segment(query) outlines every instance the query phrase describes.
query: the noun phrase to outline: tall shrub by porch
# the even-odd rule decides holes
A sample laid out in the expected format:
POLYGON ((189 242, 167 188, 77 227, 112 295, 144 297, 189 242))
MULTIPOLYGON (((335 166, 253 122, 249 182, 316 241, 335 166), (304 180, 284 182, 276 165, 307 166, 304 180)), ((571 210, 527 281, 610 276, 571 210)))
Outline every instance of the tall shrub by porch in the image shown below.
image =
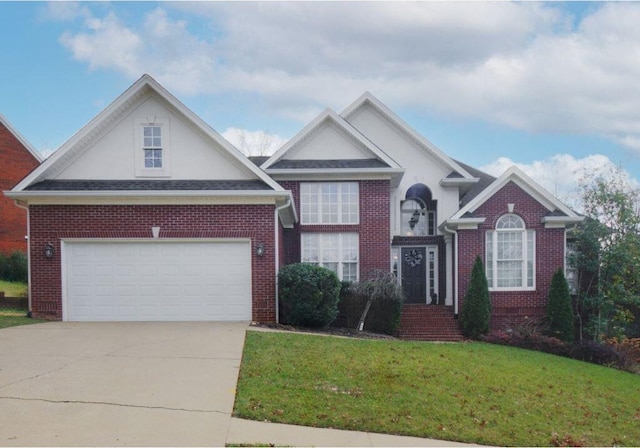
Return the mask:
POLYGON ((481 336, 489 333, 489 327, 491 311, 491 304, 487 280, 482 260, 479 255, 475 261, 472 270, 469 286, 465 295, 461 316, 461 323, 463 335, 468 338, 477 339, 481 336))
POLYGON ((558 269, 553 275, 549 292, 546 310, 546 317, 549 335, 553 336, 561 340, 569 342, 573 341, 574 337, 573 312, 571 298, 568 286, 562 269, 558 269))

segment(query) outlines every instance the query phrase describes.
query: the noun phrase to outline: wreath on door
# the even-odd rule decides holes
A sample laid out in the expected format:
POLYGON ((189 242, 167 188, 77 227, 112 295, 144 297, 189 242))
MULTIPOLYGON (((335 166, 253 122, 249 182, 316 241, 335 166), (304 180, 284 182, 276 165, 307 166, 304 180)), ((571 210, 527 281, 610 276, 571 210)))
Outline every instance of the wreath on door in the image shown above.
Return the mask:
POLYGON ((420 250, 414 249, 405 253, 405 261, 409 267, 414 267, 418 265, 422 263, 423 255, 420 250))

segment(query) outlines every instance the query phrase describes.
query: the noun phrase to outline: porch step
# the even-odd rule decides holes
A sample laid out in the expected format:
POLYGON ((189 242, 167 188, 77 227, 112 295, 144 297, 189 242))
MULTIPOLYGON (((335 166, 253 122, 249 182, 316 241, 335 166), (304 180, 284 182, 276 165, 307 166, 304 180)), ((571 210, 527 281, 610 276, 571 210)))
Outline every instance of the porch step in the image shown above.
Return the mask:
POLYGON ((438 305, 414 304, 405 304, 403 309, 398 337, 409 340, 438 341, 460 341, 464 340, 458 320, 454 318, 453 307, 438 305))

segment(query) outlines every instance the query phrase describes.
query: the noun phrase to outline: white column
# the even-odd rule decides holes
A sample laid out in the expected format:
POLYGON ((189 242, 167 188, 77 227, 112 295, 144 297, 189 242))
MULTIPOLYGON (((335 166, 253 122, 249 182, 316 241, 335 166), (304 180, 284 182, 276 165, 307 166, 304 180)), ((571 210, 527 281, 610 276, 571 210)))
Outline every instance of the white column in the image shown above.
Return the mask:
POLYGON ((449 306, 453 305, 453 284, 454 280, 453 275, 453 267, 454 259, 453 261, 452 240, 452 235, 445 235, 444 239, 445 243, 445 255, 446 277, 446 290, 445 305, 449 306))

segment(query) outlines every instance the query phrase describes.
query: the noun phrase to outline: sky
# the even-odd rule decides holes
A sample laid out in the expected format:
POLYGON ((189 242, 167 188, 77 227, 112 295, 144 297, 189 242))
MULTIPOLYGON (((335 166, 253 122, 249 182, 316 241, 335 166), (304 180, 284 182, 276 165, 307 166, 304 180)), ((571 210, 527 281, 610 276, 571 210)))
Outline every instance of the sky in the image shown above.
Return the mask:
POLYGON ((145 73, 150 74, 195 113, 244 152, 269 155, 329 106, 339 113, 367 90, 448 155, 497 177, 513 163, 571 206, 579 180, 619 166, 635 186, 640 175, 640 2, 384 2, 149 2, 0 2, 0 113, 41 153, 48 156, 145 73))

